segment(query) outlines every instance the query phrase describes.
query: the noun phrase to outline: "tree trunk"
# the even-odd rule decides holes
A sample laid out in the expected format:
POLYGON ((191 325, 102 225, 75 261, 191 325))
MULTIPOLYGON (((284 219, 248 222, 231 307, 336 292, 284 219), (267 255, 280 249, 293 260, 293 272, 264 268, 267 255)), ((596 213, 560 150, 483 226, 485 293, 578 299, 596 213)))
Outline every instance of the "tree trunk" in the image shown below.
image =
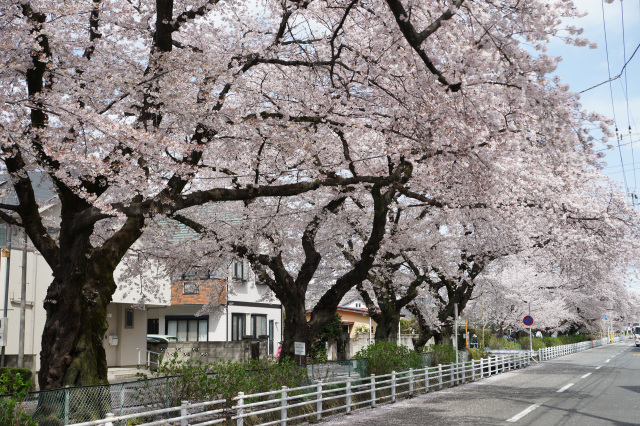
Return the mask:
MULTIPOLYGON (((282 302, 285 311, 285 315, 283 333, 283 340, 280 354, 280 361, 288 358, 294 360, 295 364, 300 364, 300 356, 295 356, 295 342, 305 342, 305 356, 309 353, 311 342, 311 335, 306 317, 305 308, 305 303, 304 298, 300 299, 288 298, 290 299, 282 302)), ((301 360, 305 363, 305 357, 301 360)))
POLYGON ((400 312, 391 306, 384 303, 380 304, 381 313, 372 317, 377 324, 375 332, 375 337, 376 341, 384 341, 397 342, 399 330, 400 312))
POLYGON ((74 386, 104 384, 108 383, 106 356, 103 346, 103 339, 108 326, 106 319, 106 308, 111 299, 99 296, 107 288, 112 287, 111 295, 116 289, 112 278, 99 283, 94 277, 88 277, 83 273, 63 281, 55 279, 48 290, 44 305, 47 317, 42 338, 41 367, 39 373, 39 384, 42 389, 54 389, 69 385, 74 386))

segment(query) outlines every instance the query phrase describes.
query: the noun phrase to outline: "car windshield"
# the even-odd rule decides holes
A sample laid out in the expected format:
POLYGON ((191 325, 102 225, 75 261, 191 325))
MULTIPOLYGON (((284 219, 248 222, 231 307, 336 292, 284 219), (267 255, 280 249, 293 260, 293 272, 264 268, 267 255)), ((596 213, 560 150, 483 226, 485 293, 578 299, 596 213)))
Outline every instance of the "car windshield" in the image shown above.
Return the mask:
POLYGON ((635 329, 634 333, 640 335, 640 326, 636 326, 635 329))

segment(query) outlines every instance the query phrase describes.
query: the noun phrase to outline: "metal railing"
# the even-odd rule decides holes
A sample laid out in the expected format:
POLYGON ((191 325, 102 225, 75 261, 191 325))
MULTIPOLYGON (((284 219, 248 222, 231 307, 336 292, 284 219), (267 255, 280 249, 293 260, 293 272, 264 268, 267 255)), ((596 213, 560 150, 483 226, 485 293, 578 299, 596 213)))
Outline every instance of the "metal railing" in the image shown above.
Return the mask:
POLYGON ((149 368, 153 365, 157 367, 160 365, 162 357, 162 353, 148 350, 149 349, 136 348, 138 352, 138 366, 145 365, 149 368), (144 365, 142 362, 142 351, 146 351, 146 359, 144 365))
POLYGON ((607 338, 597 339, 599 340, 588 341, 571 344, 541 348, 537 351, 538 359, 542 361, 582 351, 607 344, 609 342, 607 338))
POLYGON ((365 406, 375 407, 378 402, 394 402, 399 398, 423 392, 428 392, 460 384, 529 365, 530 356, 522 354, 515 354, 459 363, 406 371, 364 378, 355 378, 329 383, 318 382, 314 384, 295 388, 286 388, 260 393, 246 395, 240 391, 233 399, 233 406, 225 409, 223 400, 194 404, 184 402, 181 406, 121 416, 115 416, 111 414, 103 419, 79 424, 76 426, 111 425, 115 422, 131 420, 152 419, 143 425, 168 424, 186 424, 191 420, 203 421, 202 425, 215 424, 231 420, 239 426, 243 425, 246 418, 251 417, 251 423, 263 425, 279 424, 284 425, 288 422, 296 420, 320 420, 326 414, 342 412, 349 413, 354 409, 365 406), (168 413, 173 414, 170 418, 165 417, 168 413), (165 416, 162 420, 155 416, 165 416))

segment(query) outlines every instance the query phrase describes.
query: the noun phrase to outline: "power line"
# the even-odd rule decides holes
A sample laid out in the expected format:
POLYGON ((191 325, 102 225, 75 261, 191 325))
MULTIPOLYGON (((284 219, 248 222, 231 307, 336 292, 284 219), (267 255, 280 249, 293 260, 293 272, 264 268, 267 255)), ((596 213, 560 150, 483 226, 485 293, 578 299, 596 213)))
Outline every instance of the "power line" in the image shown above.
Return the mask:
MULTIPOLYGON (((627 119, 628 125, 628 133, 631 146, 632 163, 635 163, 633 141, 631 137, 631 128, 630 111, 628 91, 628 86, 627 69, 625 66, 624 71, 624 92, 626 104, 627 119)), ((627 62, 626 55, 626 40, 625 31, 624 8, 622 0, 620 3, 621 11, 622 36, 623 50, 623 62, 626 63, 627 62)), ((633 172, 634 184, 634 188, 637 188, 637 183, 636 170, 634 167, 633 172)), ((635 201, 632 196, 632 201, 635 206, 635 201)))

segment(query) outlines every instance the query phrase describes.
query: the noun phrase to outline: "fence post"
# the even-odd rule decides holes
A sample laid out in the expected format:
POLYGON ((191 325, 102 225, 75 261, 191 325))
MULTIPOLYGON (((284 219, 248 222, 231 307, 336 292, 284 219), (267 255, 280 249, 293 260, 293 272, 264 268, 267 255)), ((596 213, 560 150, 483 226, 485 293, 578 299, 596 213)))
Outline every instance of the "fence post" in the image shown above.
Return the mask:
POLYGON ((462 366, 462 379, 461 383, 465 383, 466 377, 466 362, 463 361, 462 366))
POLYGON ((287 390, 287 386, 282 386, 281 399, 281 425, 286 426, 287 422, 287 390))
POLYGON ((455 375, 457 368, 458 363, 454 364, 449 364, 450 368, 450 385, 453 386, 456 384, 457 384, 457 380, 454 381, 455 378, 456 380, 456 375, 455 375))
POLYGON ((425 384, 425 392, 429 392, 430 388, 429 390, 430 383, 429 382, 430 376, 429 371, 429 367, 426 367, 425 370, 424 378, 425 384))
POLYGON ((414 386, 413 374, 413 370, 411 367, 409 370, 409 395, 412 396, 413 396, 414 386))
POLYGON ((67 425, 69 424, 69 415, 70 407, 69 409, 70 403, 69 386, 68 384, 65 388, 64 393, 64 424, 67 425))
POLYGON ((125 388, 124 384, 121 385, 120 398, 120 415, 124 414, 123 413, 124 403, 124 394, 125 396, 124 388, 125 388))
POLYGON ((244 392, 238 392, 237 413, 238 418, 237 419, 237 426, 243 426, 244 418, 243 416, 244 412, 243 406, 244 404, 244 392))
POLYGON ((140 366, 141 364, 141 348, 136 348, 138 352, 138 360, 137 365, 140 366))
POLYGON ((317 415, 316 416, 317 420, 321 420, 322 418, 322 380, 319 380, 317 384, 317 394, 316 411, 317 415))
MULTIPOLYGON (((186 406, 188 405, 188 401, 181 401, 181 406, 180 415, 182 416, 186 416, 188 413, 186 406)), ((188 426, 189 422, 188 419, 181 419, 180 421, 180 425, 183 426, 188 426)))
POLYGON ((491 356, 489 356, 487 360, 488 360, 488 376, 490 377, 492 375, 491 364, 491 356))
POLYGON ((371 408, 375 408, 376 404, 376 400, 375 383, 375 374, 372 374, 371 377, 371 386, 370 384, 371 390, 371 408))
POLYGON ((442 370, 442 364, 438 364, 438 377, 439 389, 442 389, 443 385, 442 370))
POLYGON ((471 365, 472 375, 472 381, 475 381, 475 359, 472 359, 471 365))
POLYGON ((484 369, 483 371, 484 365, 484 358, 480 358, 480 377, 481 379, 484 378, 484 369))
POLYGON ((347 380, 346 393, 346 413, 347 415, 351 414, 351 380, 349 380, 348 382, 347 380))
POLYGON ((394 369, 391 374, 391 401, 392 403, 396 402, 396 372, 394 369))
POLYGON ((113 413, 106 413, 105 416, 105 420, 109 420, 107 422, 102 425, 103 426, 114 426, 112 421, 109 419, 113 419, 115 417, 113 413))

